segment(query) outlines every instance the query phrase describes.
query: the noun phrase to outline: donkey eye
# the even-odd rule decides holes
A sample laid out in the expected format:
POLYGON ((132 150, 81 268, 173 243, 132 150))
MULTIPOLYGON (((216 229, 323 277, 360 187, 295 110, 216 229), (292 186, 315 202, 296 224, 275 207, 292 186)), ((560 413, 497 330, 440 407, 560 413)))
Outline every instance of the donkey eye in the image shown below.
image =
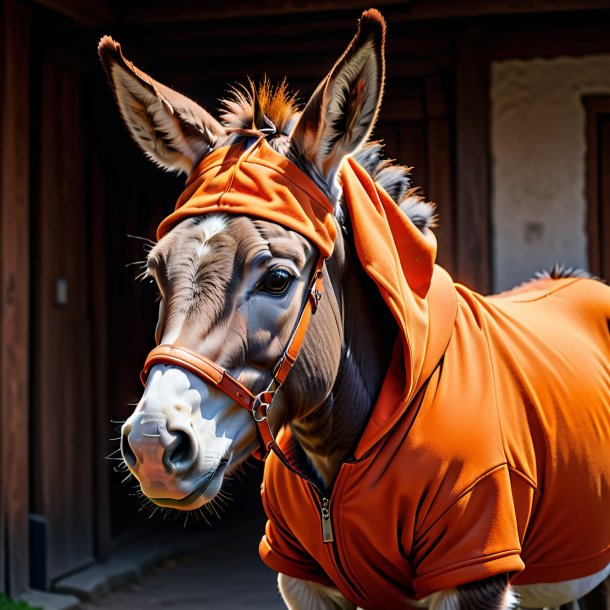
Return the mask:
POLYGON ((259 289, 267 293, 274 295, 280 295, 286 292, 294 276, 288 269, 280 267, 270 270, 261 281, 259 285, 259 289))

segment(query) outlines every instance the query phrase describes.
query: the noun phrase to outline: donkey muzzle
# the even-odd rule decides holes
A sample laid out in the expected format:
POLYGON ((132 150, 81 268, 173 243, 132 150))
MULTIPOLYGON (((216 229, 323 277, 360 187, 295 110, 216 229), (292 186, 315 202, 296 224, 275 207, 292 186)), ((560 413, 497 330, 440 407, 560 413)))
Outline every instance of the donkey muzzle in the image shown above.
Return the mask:
POLYGON ((191 426, 186 423, 178 425, 174 425, 169 430, 167 419, 163 416, 156 415, 152 416, 145 413, 139 413, 127 421, 123 427, 121 441, 121 452, 126 463, 141 482, 143 477, 152 481, 158 475, 160 481, 166 480, 168 476, 177 476, 187 472, 196 461, 198 450, 198 444, 196 436, 191 426))

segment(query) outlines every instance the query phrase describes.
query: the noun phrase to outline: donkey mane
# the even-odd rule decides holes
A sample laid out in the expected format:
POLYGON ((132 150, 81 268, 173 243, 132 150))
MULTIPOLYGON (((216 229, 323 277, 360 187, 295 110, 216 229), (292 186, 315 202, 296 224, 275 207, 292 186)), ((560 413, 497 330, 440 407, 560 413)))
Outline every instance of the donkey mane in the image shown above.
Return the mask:
MULTIPOLYGON (((267 130, 270 134, 266 141, 278 152, 285 155, 288 150, 290 133, 300 114, 297 102, 297 94, 289 91, 286 79, 274 86, 265 76, 259 86, 249 79, 248 86, 236 85, 229 92, 229 96, 221 101, 224 110, 220 115, 224 126, 231 133, 224 144, 231 145, 252 137, 252 131, 267 130)), ((418 228, 423 231, 436 226, 435 205, 422 197, 418 187, 413 188, 410 184, 410 173, 412 168, 398 164, 384 156, 384 144, 380 141, 368 141, 353 154, 354 158, 367 172, 389 195, 418 228)), ((341 200, 340 208, 345 209, 341 200)))
POLYGON ((286 80, 274 86, 265 76, 258 86, 249 78, 248 87, 240 84, 233 87, 229 92, 229 97, 220 101, 225 110, 221 113, 221 118, 225 127, 237 130, 229 138, 226 144, 233 144, 242 140, 246 136, 238 131, 251 129, 258 130, 271 128, 274 132, 268 141, 277 147, 277 140, 287 139, 295 120, 300 113, 297 103, 297 94, 289 91, 286 80))

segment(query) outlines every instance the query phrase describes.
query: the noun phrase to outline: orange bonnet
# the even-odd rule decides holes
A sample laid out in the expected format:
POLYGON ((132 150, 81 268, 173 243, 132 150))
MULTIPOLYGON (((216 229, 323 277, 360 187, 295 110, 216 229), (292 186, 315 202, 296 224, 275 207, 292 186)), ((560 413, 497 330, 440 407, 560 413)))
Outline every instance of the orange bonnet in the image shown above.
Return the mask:
POLYGON ((189 217, 211 213, 222 213, 246 215, 273 222, 300 233, 314 244, 324 258, 328 258, 332 253, 336 236, 336 226, 333 213, 333 206, 312 180, 287 159, 273 150, 264 139, 245 151, 243 144, 220 148, 207 155, 193 171, 187 181, 185 189, 177 202, 175 211, 162 221, 157 230, 157 239, 163 237, 180 221, 189 217))

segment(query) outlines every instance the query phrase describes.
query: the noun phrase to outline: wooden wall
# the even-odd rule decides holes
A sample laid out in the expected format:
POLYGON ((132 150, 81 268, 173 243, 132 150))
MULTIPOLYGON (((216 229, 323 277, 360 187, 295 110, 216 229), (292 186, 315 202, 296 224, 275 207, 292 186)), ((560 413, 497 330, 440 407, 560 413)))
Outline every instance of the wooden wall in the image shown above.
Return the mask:
POLYGON ((589 268, 592 273, 606 280, 610 280, 610 96, 592 96, 584 99, 587 121, 587 135, 586 190, 588 207, 587 230, 589 242, 588 254, 589 258, 589 268))
POLYGON ((29 11, 12 0, 1 0, 0 5, 0 106, 2 110, 0 132, 0 406, 0 589, 18 593, 27 588, 29 571, 28 544, 28 486, 29 331, 30 292, 29 257, 30 253, 29 232, 30 215, 29 168, 29 11))
POLYGON ((91 215, 86 184, 89 177, 85 138, 81 75, 55 61, 46 60, 42 64, 40 118, 37 167, 38 173, 33 256, 35 298, 33 355, 34 383, 32 434, 33 478, 32 510, 48 519, 47 555, 47 575, 52 579, 94 560, 93 495, 93 426, 94 410, 92 378, 92 355, 91 282, 96 279, 92 273, 90 239, 91 215))
POLYGON ((489 104, 490 58, 488 35, 485 31, 471 30, 460 35, 457 47, 456 104, 456 148, 455 161, 456 183, 456 213, 454 231, 454 237, 456 245, 455 279, 481 292, 489 292, 491 288, 491 229, 489 149, 489 104))

